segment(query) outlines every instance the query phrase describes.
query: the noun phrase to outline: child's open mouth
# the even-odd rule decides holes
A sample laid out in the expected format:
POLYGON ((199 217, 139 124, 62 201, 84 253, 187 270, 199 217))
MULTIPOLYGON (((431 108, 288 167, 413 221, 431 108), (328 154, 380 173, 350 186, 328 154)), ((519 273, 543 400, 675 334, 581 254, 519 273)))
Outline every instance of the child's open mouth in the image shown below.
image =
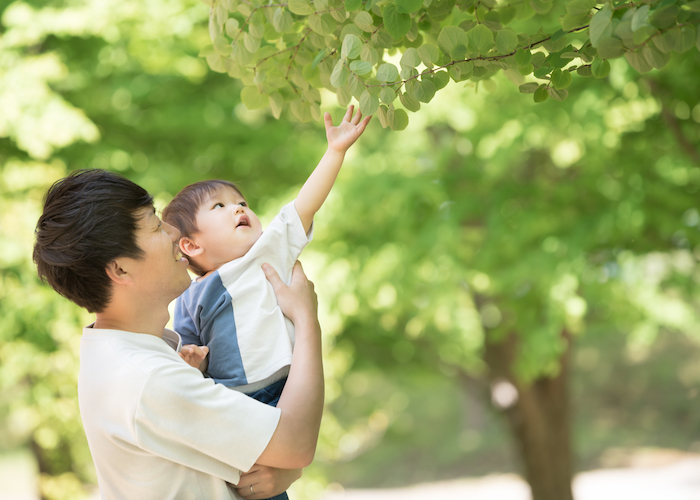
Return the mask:
POLYGON ((249 227, 250 227, 249 218, 245 215, 243 215, 239 220, 237 226, 236 225, 237 228, 242 226, 249 227))

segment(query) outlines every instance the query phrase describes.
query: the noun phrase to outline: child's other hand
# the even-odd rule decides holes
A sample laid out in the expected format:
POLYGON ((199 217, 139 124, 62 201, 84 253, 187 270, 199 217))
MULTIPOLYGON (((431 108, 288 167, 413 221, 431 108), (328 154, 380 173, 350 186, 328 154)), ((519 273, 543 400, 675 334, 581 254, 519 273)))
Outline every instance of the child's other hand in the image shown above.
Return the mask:
POLYGON ((200 346, 191 344, 193 345, 184 345, 179 353, 180 357, 190 365, 204 372, 205 361, 210 348, 206 346, 200 346))
POLYGON ((354 106, 350 105, 341 123, 337 126, 333 126, 331 115, 327 111, 324 115, 324 120, 329 148, 344 154, 351 145, 360 137, 371 118, 371 116, 362 120, 362 115, 358 108, 357 113, 353 116, 354 106))

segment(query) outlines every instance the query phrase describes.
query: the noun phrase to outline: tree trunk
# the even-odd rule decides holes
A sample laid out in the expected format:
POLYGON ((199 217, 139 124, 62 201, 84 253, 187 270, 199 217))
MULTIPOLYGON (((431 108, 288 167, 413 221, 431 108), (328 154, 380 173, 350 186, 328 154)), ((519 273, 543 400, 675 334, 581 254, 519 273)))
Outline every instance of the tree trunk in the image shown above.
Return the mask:
MULTIPOLYGON (((497 390, 506 388, 506 395, 513 394, 513 386, 517 391, 517 399, 513 398, 504 405, 501 397, 501 404, 518 447, 526 478, 531 488, 533 500, 573 500, 571 485, 573 474, 570 429, 570 414, 568 398, 569 347, 560 360, 561 369, 558 376, 538 379, 527 385, 517 380, 513 372, 513 364, 517 350, 518 337, 512 333, 506 340, 497 343, 486 342, 485 359, 488 365, 494 403, 499 407, 497 390)), ((569 341, 568 333, 562 332, 565 339, 569 341)))

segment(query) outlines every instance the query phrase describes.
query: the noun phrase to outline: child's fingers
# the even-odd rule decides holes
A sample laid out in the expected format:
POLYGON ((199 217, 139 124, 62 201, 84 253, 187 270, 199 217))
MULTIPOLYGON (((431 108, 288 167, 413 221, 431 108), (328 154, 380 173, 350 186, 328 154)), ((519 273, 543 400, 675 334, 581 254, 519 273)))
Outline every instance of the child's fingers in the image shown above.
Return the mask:
POLYGON ((360 121, 362 117, 362 114, 359 108, 357 112, 352 119, 351 123, 354 125, 357 125, 360 121))
POLYGON ((332 119, 330 113, 326 112, 324 114, 324 123, 326 131, 333 126, 332 119))
POLYGON ((368 116, 357 126, 357 130, 358 134, 359 135, 363 133, 367 125, 371 119, 373 117, 369 116, 368 116))
POLYGON ((354 110, 354 105, 350 105, 343 119, 345 121, 350 121, 352 117, 352 114, 354 110))
POLYGON ((210 349, 206 346, 203 346, 200 348, 203 354, 203 358, 204 357, 208 354, 209 350, 210 349))

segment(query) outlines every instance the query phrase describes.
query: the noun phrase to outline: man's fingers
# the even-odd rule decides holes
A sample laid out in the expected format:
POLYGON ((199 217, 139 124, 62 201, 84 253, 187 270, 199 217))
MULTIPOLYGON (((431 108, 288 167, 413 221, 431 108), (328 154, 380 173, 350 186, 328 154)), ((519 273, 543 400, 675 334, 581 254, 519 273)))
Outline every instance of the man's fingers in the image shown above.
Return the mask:
POLYGON ((209 352, 209 348, 207 346, 203 346, 200 348, 205 357, 208 352, 209 352))
POLYGON ((268 280, 272 285, 275 289, 282 285, 283 283, 275 269, 269 264, 266 263, 261 266, 268 280))
POLYGON ((301 264, 300 261, 297 260, 294 266, 292 273, 292 282, 297 281, 308 281, 301 264))

